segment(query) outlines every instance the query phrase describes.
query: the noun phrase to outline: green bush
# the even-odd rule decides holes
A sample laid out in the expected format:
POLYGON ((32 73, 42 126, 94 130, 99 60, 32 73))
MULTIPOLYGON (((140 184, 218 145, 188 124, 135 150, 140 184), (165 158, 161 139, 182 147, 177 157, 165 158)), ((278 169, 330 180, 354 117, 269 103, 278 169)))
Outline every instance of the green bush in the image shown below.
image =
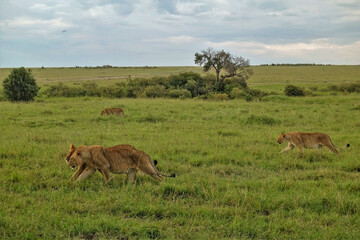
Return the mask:
POLYGON ((86 82, 82 84, 82 87, 86 93, 86 96, 96 96, 100 97, 101 96, 101 92, 99 88, 98 89, 98 85, 94 82, 86 82))
POLYGON ((44 95, 48 96, 49 97, 73 97, 86 96, 86 91, 82 88, 77 87, 75 88, 71 88, 67 86, 62 83, 58 83, 57 85, 53 85, 48 88, 44 91, 44 95))
POLYGON ((286 86, 284 91, 286 96, 305 96, 305 92, 302 88, 292 85, 288 85, 286 86))
POLYGON ((22 68, 13 69, 7 78, 5 78, 3 82, 4 94, 7 99, 11 101, 33 101, 38 92, 40 88, 37 86, 36 81, 31 72, 31 69, 26 70, 23 66, 22 68))
POLYGON ((127 96, 127 92, 125 88, 124 87, 116 86, 110 86, 108 87, 103 87, 99 88, 100 96, 114 98, 122 98, 127 96))
POLYGON ((168 91, 167 95, 171 98, 191 98, 192 96, 192 95, 188 90, 184 89, 172 89, 168 91))
POLYGON ((154 85, 156 86, 149 86, 144 89, 145 96, 151 98, 164 97, 166 95, 166 91, 164 86, 158 85, 154 85))
POLYGON ((338 87, 339 91, 346 92, 350 92, 348 93, 354 92, 358 92, 359 94, 360 90, 360 81, 359 81, 355 83, 346 83, 342 84, 338 87))
POLYGON ((241 99, 245 98, 247 94, 246 94, 244 90, 239 88, 233 88, 229 94, 229 98, 232 99, 241 99))

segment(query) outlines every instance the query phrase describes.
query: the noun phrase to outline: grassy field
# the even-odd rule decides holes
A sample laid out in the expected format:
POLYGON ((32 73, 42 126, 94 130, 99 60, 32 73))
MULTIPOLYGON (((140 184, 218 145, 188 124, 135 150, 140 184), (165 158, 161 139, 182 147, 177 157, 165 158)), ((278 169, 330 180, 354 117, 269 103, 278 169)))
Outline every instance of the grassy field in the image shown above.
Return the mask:
MULTIPOLYGON (((202 67, 194 67, 187 66, 183 67, 129 67, 107 68, 34 68, 31 70, 39 85, 50 84, 61 82, 69 84, 77 84, 86 81, 95 81, 101 85, 108 85, 119 81, 123 81, 129 78, 144 77, 163 76, 167 76, 171 74, 178 74, 184 72, 192 71, 198 73, 203 73, 202 67)), ((316 85, 321 84, 336 84, 344 82, 352 82, 359 81, 360 71, 360 65, 358 66, 253 66, 254 74, 248 81, 249 86, 259 86, 267 88, 273 86, 278 86, 284 84, 316 85)), ((7 77, 12 69, 0 68, 0 81, 7 77)))
MULTIPOLYGON (((358 239, 360 232, 360 162, 359 158, 360 134, 360 94, 339 94, 322 96, 293 98, 282 96, 267 96, 260 102, 248 102, 244 100, 218 101, 157 99, 55 98, 40 98, 31 103, 0 102, 0 239, 358 239), (64 158, 71 143, 110 146, 123 143, 131 144, 147 153, 154 159, 158 160, 158 169, 165 173, 176 173, 177 177, 158 182, 145 175, 139 176, 136 184, 126 184, 125 175, 111 175, 115 178, 107 185, 99 172, 84 182, 72 184, 66 183, 75 171, 67 167, 64 158), (296 149, 285 154, 278 154, 286 146, 276 144, 276 140, 281 131, 323 131, 330 135, 335 145, 344 146, 350 142, 351 148, 341 150, 338 156, 327 149, 307 150, 302 154, 296 149), (100 116, 101 110, 107 107, 122 107, 127 117, 123 118, 100 116)), ((298 74, 288 75, 281 71, 293 72, 298 68, 274 67, 259 67, 249 84, 271 89, 283 88, 285 84, 295 83, 306 84, 298 78, 298 74), (266 71, 280 71, 272 80, 266 71), (262 75, 256 75, 261 68, 262 75)), ((359 67, 349 66, 352 70, 348 77, 343 69, 342 79, 315 71, 313 80, 309 80, 306 86, 316 85, 320 88, 345 81, 357 81, 355 74, 359 67)))
MULTIPOLYGON (((33 68, 32 72, 39 85, 52 84, 61 82, 65 84, 77 84, 86 81, 96 81, 100 85, 109 85, 117 82, 127 80, 130 76, 131 78, 142 77, 167 76, 171 74, 177 74, 190 71, 202 73, 202 67, 188 67, 130 67, 108 68, 37 68, 33 68)), ((9 75, 11 69, 4 68, 0 70, 0 77, 1 81, 9 75)))

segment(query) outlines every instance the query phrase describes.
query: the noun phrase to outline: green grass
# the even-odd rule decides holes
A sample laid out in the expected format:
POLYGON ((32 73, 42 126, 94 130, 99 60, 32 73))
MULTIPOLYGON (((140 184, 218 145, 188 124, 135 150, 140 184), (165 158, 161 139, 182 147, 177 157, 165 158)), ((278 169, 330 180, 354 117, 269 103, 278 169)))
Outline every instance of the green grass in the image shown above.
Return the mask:
POLYGON ((334 96, 325 96, 294 98, 282 96, 268 96, 263 102, 181 100, 156 99, 44 98, 32 103, 20 103, 0 102, 0 237, 4 239, 355 239, 359 237, 360 207, 360 164, 359 160, 360 128, 359 94, 340 95, 334 96), (97 173, 83 183, 67 184, 74 171, 67 167, 63 159, 71 143, 110 146, 123 143, 131 144, 158 160, 158 169, 165 173, 176 173, 177 177, 158 182, 145 175, 139 176, 136 184, 126 184, 126 176, 113 174, 114 178, 109 184, 105 184, 101 174, 97 173), (278 154, 286 145, 277 145, 276 140, 281 131, 318 131, 328 133, 336 145, 343 146, 350 142, 351 147, 340 151, 340 155, 334 155, 329 149, 307 150, 301 155, 297 149, 285 154, 278 154), (99 116, 104 107, 122 107, 127 117, 123 118, 99 116))
MULTIPOLYGON (((177 74, 190 71, 198 72, 202 72, 202 67, 189 67, 185 66, 183 67, 129 67, 107 68, 36 68, 32 68, 32 72, 37 81, 40 85, 47 84, 52 84, 61 82, 65 84, 78 84, 87 81, 95 81, 101 85, 110 85, 119 81, 123 81, 129 78, 161 76, 167 76, 171 74, 177 74)), ((0 82, 10 74, 11 69, 7 68, 0 68, 0 82)))
MULTIPOLYGON (((318 84, 338 84, 344 82, 352 82, 359 81, 360 69, 360 65, 348 66, 253 66, 254 74, 248 81, 248 85, 261 86, 276 86, 286 84, 295 84, 308 85, 312 86, 318 84)), ((49 84, 61 82, 68 83, 79 83, 85 81, 96 81, 100 84, 112 84, 120 80, 126 80, 130 75, 132 78, 141 77, 166 76, 173 74, 178 74, 184 72, 191 71, 203 74, 202 67, 195 67, 185 66, 183 67, 129 67, 105 68, 32 68, 32 71, 39 84, 49 84)), ((11 69, 7 68, 0 68, 0 82, 9 75, 11 69)))
POLYGON ((315 91, 316 94, 322 94, 321 90, 324 89, 333 84, 337 85, 342 83, 346 83, 360 81, 360 65, 353 66, 260 66, 254 67, 254 74, 248 81, 248 86, 270 92, 283 93, 284 89, 284 85, 292 84, 293 85, 304 87, 310 90, 313 87, 317 87, 319 91, 315 91))

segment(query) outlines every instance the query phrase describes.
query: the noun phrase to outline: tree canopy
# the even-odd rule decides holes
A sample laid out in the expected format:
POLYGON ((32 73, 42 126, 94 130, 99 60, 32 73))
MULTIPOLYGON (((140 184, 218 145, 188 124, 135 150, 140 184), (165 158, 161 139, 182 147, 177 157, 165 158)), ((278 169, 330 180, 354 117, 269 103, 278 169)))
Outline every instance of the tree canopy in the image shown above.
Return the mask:
POLYGON ((40 88, 37 85, 35 79, 32 74, 30 69, 27 70, 23 67, 17 68, 12 70, 8 77, 3 81, 4 93, 7 99, 11 101, 32 101, 37 94, 40 88))
POLYGON ((253 73, 250 64, 250 60, 242 57, 235 56, 223 50, 216 50, 212 48, 207 48, 209 49, 203 50, 199 53, 195 53, 195 63, 201 66, 203 66, 203 70, 206 72, 213 68, 216 73, 216 81, 218 84, 218 90, 222 93, 224 90, 224 86, 225 86, 224 82, 226 78, 233 78, 239 81, 245 82, 253 73), (223 69, 227 74, 219 76, 223 69))

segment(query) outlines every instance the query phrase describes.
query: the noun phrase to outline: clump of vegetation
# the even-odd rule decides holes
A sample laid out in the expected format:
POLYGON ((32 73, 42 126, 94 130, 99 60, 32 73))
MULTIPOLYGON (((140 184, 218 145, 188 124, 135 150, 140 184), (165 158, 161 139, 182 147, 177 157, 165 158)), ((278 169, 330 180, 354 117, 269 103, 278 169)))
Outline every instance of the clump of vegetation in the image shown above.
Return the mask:
POLYGON ((40 88, 37 86, 36 81, 31 72, 31 69, 26 70, 24 67, 13 69, 7 78, 5 78, 3 82, 4 94, 7 99, 11 101, 33 101, 38 92, 40 88))
POLYGON ((354 83, 343 83, 339 85, 331 85, 327 88, 329 88, 329 90, 335 91, 346 92, 350 93, 355 92, 359 93, 360 91, 360 81, 358 81, 354 83))
POLYGON ((228 100, 226 99, 242 98, 251 101, 258 99, 268 94, 264 92, 247 87, 245 79, 238 76, 227 78, 224 82, 225 92, 218 91, 218 82, 214 81, 214 75, 207 75, 203 76, 197 73, 191 72, 185 72, 175 75, 171 75, 167 77, 138 78, 134 79, 129 78, 126 82, 117 83, 115 86, 100 87, 94 82, 87 82, 82 84, 81 87, 69 87, 61 83, 50 86, 42 93, 49 97, 68 97, 91 96, 118 98, 128 97, 133 98, 192 98, 199 97, 205 99, 228 100))
POLYGON ((293 85, 287 85, 285 88, 284 92, 286 96, 305 96, 305 92, 304 89, 301 88, 293 85))

